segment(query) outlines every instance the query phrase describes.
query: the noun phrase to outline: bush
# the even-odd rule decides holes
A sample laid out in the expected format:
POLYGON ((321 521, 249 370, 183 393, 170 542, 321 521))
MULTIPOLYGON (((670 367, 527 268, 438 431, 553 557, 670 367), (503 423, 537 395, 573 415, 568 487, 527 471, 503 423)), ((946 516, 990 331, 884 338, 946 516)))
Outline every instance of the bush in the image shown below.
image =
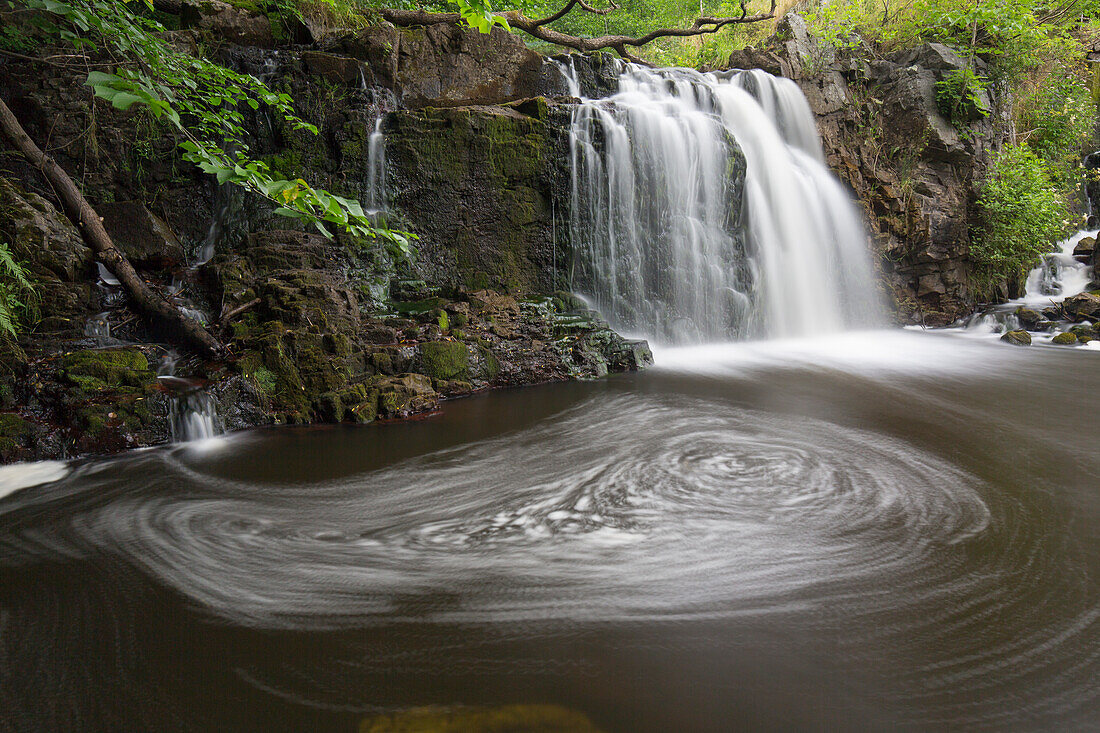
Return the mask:
POLYGON ((1046 74, 1037 78, 1031 90, 1022 94, 1017 106, 1018 130, 1030 148, 1036 152, 1054 172, 1056 180, 1067 189, 1074 188, 1082 177, 1080 158, 1082 145, 1091 134, 1095 111, 1088 87, 1072 70, 1059 63, 1046 74))
POLYGON ((935 86, 936 102, 941 113, 957 127, 962 127, 990 114, 984 95, 986 80, 969 68, 950 71, 943 80, 936 82, 935 86))
POLYGON ((990 176, 983 186, 979 203, 981 228, 972 233, 971 259, 975 265, 976 285, 981 294, 990 295, 995 285, 1003 280, 1022 277, 1027 271, 1037 265, 1042 254, 1050 251, 1069 231, 1071 215, 1069 206, 1059 187, 1051 179, 1049 169, 1042 159, 1027 145, 1007 146, 996 156, 990 176))

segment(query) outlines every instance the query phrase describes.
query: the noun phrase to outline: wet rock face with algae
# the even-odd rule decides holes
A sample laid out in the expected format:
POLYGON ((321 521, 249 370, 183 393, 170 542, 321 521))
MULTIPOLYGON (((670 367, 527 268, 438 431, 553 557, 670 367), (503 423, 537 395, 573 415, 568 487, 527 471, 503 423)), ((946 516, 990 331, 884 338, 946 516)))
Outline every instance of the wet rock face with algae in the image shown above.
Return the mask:
POLYGON ((262 393, 267 413, 275 422, 358 422, 403 417, 437 409, 442 399, 464 395, 483 388, 598 376, 643 367, 652 361, 646 346, 622 339, 594 314, 577 312, 561 298, 520 299, 498 291, 399 285, 392 290, 397 297, 383 304, 371 304, 361 297, 361 285, 341 274, 353 270, 359 250, 300 232, 264 232, 237 249, 216 258, 212 267, 221 280, 225 308, 256 302, 228 326, 238 357, 234 365, 262 393))
MULTIPOLYGON (((210 319, 233 356, 217 364, 187 357, 179 374, 198 377, 218 399, 221 421, 232 430, 266 423, 355 422, 401 418, 438 409, 442 401, 492 387, 586 378, 643 367, 652 359, 645 344, 625 341, 569 295, 550 296, 565 285, 570 254, 565 239, 569 106, 550 97, 564 93, 554 66, 503 30, 484 35, 458 28, 398 30, 384 24, 348 36, 311 39, 314 45, 265 49, 283 41, 219 31, 218 17, 256 15, 197 0, 186 5, 208 11, 183 22, 230 41, 221 49, 225 62, 248 73, 262 73, 274 87, 291 95, 303 116, 317 123, 322 134, 312 137, 260 114, 245 121, 256 130, 255 151, 280 172, 366 202, 371 184, 370 139, 379 118, 386 138, 390 224, 420 234, 412 262, 397 262, 380 246, 289 231, 267 206, 225 188, 214 190, 203 176, 180 160, 172 142, 153 121, 96 103, 95 125, 89 125, 88 91, 77 71, 12 61, 0 85, 33 138, 56 141, 56 158, 74 174, 144 278, 172 297, 175 285, 210 319), (216 257, 197 271, 187 271, 185 258, 216 229, 216 257)), ((105 453, 168 441, 167 395, 158 388, 153 367, 166 353, 161 338, 129 310, 122 292, 99 284, 93 255, 55 204, 28 192, 45 190, 37 173, 13 158, 0 179, 0 230, 35 275, 43 319, 21 342, 17 357, 0 359, 0 461, 105 453), (85 336, 85 325, 105 314, 112 327, 108 340, 85 336)))

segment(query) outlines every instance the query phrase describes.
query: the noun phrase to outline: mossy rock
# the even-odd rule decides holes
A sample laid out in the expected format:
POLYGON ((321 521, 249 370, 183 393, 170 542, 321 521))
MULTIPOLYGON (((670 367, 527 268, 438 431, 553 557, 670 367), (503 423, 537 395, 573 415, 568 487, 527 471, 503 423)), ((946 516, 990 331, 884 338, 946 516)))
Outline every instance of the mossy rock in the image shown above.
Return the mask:
POLYGON ((9 452, 18 447, 27 438, 34 434, 35 430, 34 425, 14 413, 0 413, 0 456, 6 456, 9 452))
POLYGON ((421 344, 420 353, 421 371, 426 375, 434 379, 448 380, 463 379, 467 377, 469 372, 469 354, 464 343, 451 341, 435 341, 421 344))
POLYGON ((599 733, 599 729, 582 713, 553 705, 509 705, 493 708, 447 708, 429 707, 372 717, 361 722, 359 733, 511 733, 521 731, 533 733, 599 733))
POLYGON ((1007 332, 1000 337, 1000 340, 1013 345, 1020 346, 1029 346, 1033 343, 1030 333, 1024 330, 1014 330, 1007 332))
POLYGON ((1064 332, 1054 336, 1051 343, 1057 345, 1074 345, 1078 343, 1078 338, 1073 332, 1064 332))
POLYGON ((59 366, 66 379, 84 391, 91 392, 106 389, 116 389, 125 387, 138 388, 151 384, 155 377, 144 354, 138 349, 115 349, 111 350, 87 350, 76 352, 61 359, 59 366))

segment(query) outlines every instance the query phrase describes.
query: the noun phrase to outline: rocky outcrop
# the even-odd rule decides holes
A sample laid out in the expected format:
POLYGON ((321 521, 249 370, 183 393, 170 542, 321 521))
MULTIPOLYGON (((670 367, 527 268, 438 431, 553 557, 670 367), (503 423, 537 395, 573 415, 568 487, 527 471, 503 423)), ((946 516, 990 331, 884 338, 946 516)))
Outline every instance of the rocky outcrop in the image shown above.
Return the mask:
POLYGON ((459 396, 484 388, 597 376, 644 366, 652 361, 644 349, 615 335, 605 324, 562 300, 548 297, 525 300, 490 290, 444 289, 411 282, 397 288, 388 312, 366 313, 358 296, 366 283, 342 272, 363 272, 362 254, 351 245, 332 242, 316 235, 287 231, 270 231, 253 234, 246 242, 220 255, 211 263, 227 310, 253 304, 228 326, 238 369, 265 394, 264 410, 275 422, 357 421, 402 417, 436 408, 441 398, 459 396))
MULTIPOLYGON (((974 119, 960 128, 944 117, 937 106, 935 85, 953 71, 965 68, 967 63, 945 45, 929 44, 872 61, 853 53, 839 53, 810 36, 798 15, 785 18, 775 38, 763 50, 749 49, 735 53, 728 62, 735 68, 759 68, 793 79, 803 89, 817 118, 829 166, 850 185, 863 206, 901 319, 935 326, 950 323, 973 308, 974 296, 970 286, 969 237, 977 188, 989 165, 991 152, 999 141, 991 118, 974 119)), ((984 99, 987 108, 997 110, 996 100, 984 99)))
MULTIPOLYGON (((626 341, 560 287, 554 266, 567 259, 555 237, 566 230, 556 192, 569 191, 562 165, 569 110, 535 94, 564 92, 558 70, 506 32, 483 35, 456 28, 396 30, 384 25, 307 48, 268 50, 266 37, 242 37, 219 50, 227 65, 268 79, 295 99, 298 110, 321 128, 315 137, 244 109, 254 151, 276 170, 366 202, 374 187, 370 138, 380 117, 387 137, 389 225, 418 233, 413 260, 406 260, 376 243, 289 231, 268 205, 229 187, 218 188, 179 158, 170 135, 146 116, 93 101, 80 71, 0 60, 0 92, 35 138, 49 140, 58 162, 79 180, 110 233, 151 285, 208 321, 230 348, 231 358, 212 362, 181 354, 175 373, 217 397, 222 425, 231 430, 272 422, 363 422, 435 411, 444 401, 493 387, 587 378, 643 367, 653 360, 645 343, 626 341), (216 256, 200 270, 187 269, 188 260, 213 241, 216 256)), ((50 199, 49 187, 15 155, 0 158, 0 230, 38 281, 44 319, 22 339, 19 358, 5 356, 0 382, 0 461, 103 453, 169 441, 170 381, 155 376, 172 361, 118 291, 101 281, 90 252, 50 199)), ((214 12, 188 21, 194 31, 217 36, 225 7, 196 0, 191 4, 214 12)), ((231 14, 238 20, 255 15, 238 8, 231 14)))
POLYGON ((542 56, 528 48, 519 37, 496 26, 486 35, 468 27, 446 24, 398 29, 387 23, 381 23, 357 34, 334 40, 327 48, 333 53, 367 62, 368 83, 391 89, 396 94, 401 106, 412 109, 431 106, 491 105, 560 92, 560 75, 555 67, 542 56))

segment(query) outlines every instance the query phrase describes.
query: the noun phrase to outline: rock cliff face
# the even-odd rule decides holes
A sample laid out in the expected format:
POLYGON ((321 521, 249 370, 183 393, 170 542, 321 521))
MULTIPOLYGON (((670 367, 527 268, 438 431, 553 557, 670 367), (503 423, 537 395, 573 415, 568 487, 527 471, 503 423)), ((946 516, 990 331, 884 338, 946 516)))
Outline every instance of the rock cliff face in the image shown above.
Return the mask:
POLYGON ((748 49, 733 54, 728 62, 732 68, 760 68, 798 82, 816 114, 828 162, 862 202, 901 321, 943 326, 972 309, 974 298, 969 285, 969 236, 978 186, 990 163, 990 153, 1001 143, 993 123, 999 113, 998 100, 986 99, 993 116, 972 121, 960 130, 938 111, 934 85, 952 71, 966 67, 966 62, 944 45, 930 44, 869 62, 853 54, 838 53, 810 36, 800 18, 790 15, 766 49, 748 49))
POLYGON ((178 158, 170 132, 137 112, 120 112, 92 99, 82 72, 0 60, 0 93, 27 128, 83 186, 111 234, 148 281, 210 323, 230 349, 231 358, 217 363, 171 353, 128 307, 118 288, 101 279, 91 253, 51 200, 50 188, 16 156, 0 153, 0 233, 30 267, 39 285, 43 321, 4 357, 0 377, 0 461, 108 452, 168 441, 173 382, 157 379, 167 369, 218 397, 219 419, 229 430, 272 422, 357 422, 404 417, 437 409, 441 400, 492 387, 591 377, 643 367, 652 360, 644 343, 625 341, 562 288, 555 271, 566 212, 561 211, 554 192, 568 191, 565 151, 570 110, 539 94, 562 94, 562 79, 552 64, 503 31, 487 35, 451 27, 399 30, 385 25, 300 46, 279 46, 279 27, 217 2, 186 2, 180 41, 191 43, 206 33, 235 40, 221 51, 224 61, 292 95, 303 116, 318 123, 320 136, 291 131, 259 113, 250 122, 253 150, 279 171, 365 202, 384 191, 390 225, 418 233, 415 259, 407 262, 373 243, 288 230, 263 203, 212 183, 178 158), (388 171, 380 182, 370 143, 381 120, 388 171), (213 259, 196 269, 187 265, 213 243, 213 259))

